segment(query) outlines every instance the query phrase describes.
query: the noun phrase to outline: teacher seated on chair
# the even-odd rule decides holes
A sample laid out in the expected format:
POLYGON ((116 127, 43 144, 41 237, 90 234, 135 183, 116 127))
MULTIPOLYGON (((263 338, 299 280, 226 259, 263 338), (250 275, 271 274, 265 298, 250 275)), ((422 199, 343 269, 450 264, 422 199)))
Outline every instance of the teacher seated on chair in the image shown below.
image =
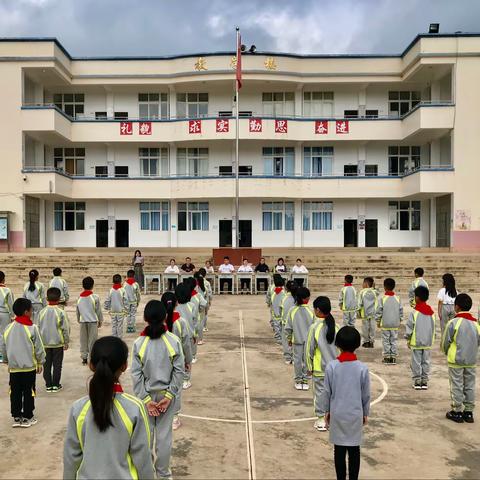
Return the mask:
MULTIPOLYGON (((164 272, 166 274, 180 274, 180 272, 179 268, 176 264, 176 263, 175 259, 170 259, 170 264, 166 268, 164 272)), ((168 290, 172 292, 175 288, 177 284, 177 279, 173 278, 169 278, 168 281, 168 290)))
MULTIPOLYGON (((234 274, 235 270, 234 266, 230 262, 229 256, 224 256, 223 264, 219 265, 218 270, 219 274, 234 274)), ((233 293, 233 278, 220 278, 220 293, 224 293, 226 284, 228 293, 233 293)))
MULTIPOLYGON (((265 262, 265 258, 261 256, 260 262, 255 268, 255 273, 263 273, 265 274, 270 272, 270 270, 268 266, 265 262)), ((256 287, 257 291, 266 291, 268 287, 268 280, 266 279, 257 279, 256 282, 256 287)))
MULTIPOLYGON (((241 293, 250 293, 251 283, 251 279, 249 278, 242 278, 241 277, 240 282, 241 293)), ((252 273, 253 275, 253 270, 251 266, 248 262, 248 258, 244 258, 241 266, 238 268, 237 272, 240 273, 252 273)))

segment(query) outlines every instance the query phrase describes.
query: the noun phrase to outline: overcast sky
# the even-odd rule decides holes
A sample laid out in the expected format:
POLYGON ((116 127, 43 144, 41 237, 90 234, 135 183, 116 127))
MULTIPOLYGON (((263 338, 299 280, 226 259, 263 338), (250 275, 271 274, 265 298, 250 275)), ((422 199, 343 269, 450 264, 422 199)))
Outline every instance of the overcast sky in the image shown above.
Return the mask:
POLYGON ((235 49, 235 25, 241 28, 243 43, 256 45, 258 50, 300 53, 400 53, 418 32, 426 32, 430 22, 440 22, 441 32, 480 31, 480 0, 230 0, 0 0, 0 36, 52 36, 58 38, 72 56, 132 55, 160 55, 231 50, 235 49))

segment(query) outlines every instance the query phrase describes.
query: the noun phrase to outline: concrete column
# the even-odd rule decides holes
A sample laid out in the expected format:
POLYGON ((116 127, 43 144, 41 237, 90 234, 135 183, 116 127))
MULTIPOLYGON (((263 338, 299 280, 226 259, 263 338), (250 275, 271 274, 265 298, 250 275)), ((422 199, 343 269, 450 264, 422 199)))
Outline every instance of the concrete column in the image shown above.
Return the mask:
MULTIPOLYGON (((358 226, 360 226, 360 221, 363 221, 366 217, 366 204, 365 200, 358 200, 357 204, 358 212, 358 226)), ((365 247, 366 242, 365 237, 365 227, 362 229, 358 228, 358 247, 365 247)))
POLYGON ((172 143, 169 144, 169 173, 170 177, 175 177, 177 174, 177 148, 176 144, 172 142, 172 143))
POLYGON ((46 204, 45 199, 40 199, 39 202, 39 244, 40 248, 42 248, 46 247, 46 204))
POLYGON ((295 200, 294 203, 294 247, 303 247, 303 231, 302 226, 303 222, 302 213, 302 200, 295 200))
POLYGON ((113 201, 111 201, 107 200, 107 205, 108 227, 108 247, 110 248, 114 248, 115 246, 115 209, 113 201))
POLYGON ((106 94, 106 106, 107 118, 113 118, 114 116, 115 107, 114 102, 114 93, 111 91, 107 91, 106 94))
POLYGON ((364 176, 365 174, 365 164, 367 159, 366 158, 366 145, 365 143, 358 146, 358 151, 357 149, 358 155, 358 175, 360 176, 364 176))
POLYGON ((115 175, 115 157, 114 148, 112 144, 107 144, 107 171, 108 177, 114 177, 115 175))
POLYGON ((295 115, 298 116, 303 116, 303 84, 298 84, 295 93, 295 115))
POLYGON ((360 117, 365 116, 367 99, 366 90, 367 86, 366 85, 362 85, 358 93, 358 107, 359 115, 360 117))
POLYGON ((177 222, 178 202, 175 200, 170 200, 170 230, 169 243, 169 247, 173 248, 178 247, 178 227, 177 222))
POLYGON ((303 142, 297 142, 295 145, 295 171, 294 169, 295 176, 301 176, 303 171, 302 162, 303 164, 303 142))
POLYGON ((176 94, 175 87, 171 85, 169 85, 169 118, 176 118, 177 113, 176 110, 176 94))
POLYGON ((430 230, 430 236, 429 234, 430 240, 430 247, 436 247, 436 199, 434 198, 429 199, 430 205, 429 211, 430 213, 430 226, 429 224, 430 230))

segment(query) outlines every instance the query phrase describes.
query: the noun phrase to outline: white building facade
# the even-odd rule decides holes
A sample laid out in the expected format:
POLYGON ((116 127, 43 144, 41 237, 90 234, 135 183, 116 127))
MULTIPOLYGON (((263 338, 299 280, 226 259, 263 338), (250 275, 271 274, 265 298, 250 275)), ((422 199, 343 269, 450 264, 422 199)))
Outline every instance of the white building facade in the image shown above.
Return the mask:
MULTIPOLYGON (((247 54, 242 58, 243 84, 239 98, 240 247, 432 247, 475 248, 480 242, 480 207, 476 190, 480 174, 475 164, 479 149, 478 122, 475 112, 480 103, 478 84, 480 76, 480 36, 459 34, 455 35, 419 35, 402 54, 389 56, 307 56, 263 53, 247 54)), ((33 247, 205 247, 231 246, 235 211, 235 58, 231 52, 162 58, 72 58, 56 39, 5 39, 0 42, 0 93, 3 109, 0 131, 2 209, 8 221, 8 245, 13 251, 33 247)))

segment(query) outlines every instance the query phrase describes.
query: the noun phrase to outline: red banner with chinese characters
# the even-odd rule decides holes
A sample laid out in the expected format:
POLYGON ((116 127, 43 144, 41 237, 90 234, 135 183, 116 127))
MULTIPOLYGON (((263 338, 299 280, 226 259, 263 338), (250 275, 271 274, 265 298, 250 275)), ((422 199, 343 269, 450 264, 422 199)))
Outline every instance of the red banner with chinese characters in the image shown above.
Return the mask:
POLYGON ((201 132, 201 120, 189 120, 189 134, 200 134, 201 132))
POLYGON ((133 133, 133 127, 132 122, 120 122, 120 135, 132 135, 133 133))
POLYGON ((275 120, 275 133, 287 133, 288 129, 288 121, 286 120, 275 120))
POLYGON ((249 120, 249 132, 262 132, 262 119, 257 119, 253 118, 249 120))
POLYGON ((151 135, 152 133, 152 122, 139 122, 139 135, 151 135))
POLYGON ((348 134, 349 132, 349 121, 347 120, 336 120, 336 134, 348 134))
POLYGON ((216 132, 219 133, 225 133, 229 132, 229 120, 227 119, 217 119, 216 122, 216 132))
POLYGON ((328 134, 328 121, 326 120, 319 120, 315 121, 315 134, 328 134))

